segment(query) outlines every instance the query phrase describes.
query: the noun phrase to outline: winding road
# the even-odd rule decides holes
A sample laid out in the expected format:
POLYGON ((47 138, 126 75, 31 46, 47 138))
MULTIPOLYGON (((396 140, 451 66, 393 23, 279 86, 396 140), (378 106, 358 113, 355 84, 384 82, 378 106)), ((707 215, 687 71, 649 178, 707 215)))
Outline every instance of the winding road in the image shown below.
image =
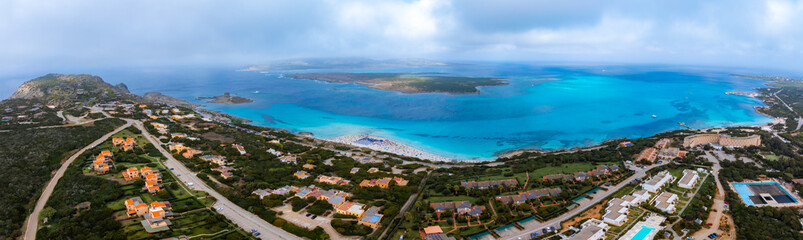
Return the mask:
POLYGON ((57 171, 56 173, 47 184, 44 190, 37 201, 33 211, 28 217, 25 224, 26 228, 23 237, 26 240, 35 240, 38 229, 38 217, 45 206, 59 180, 73 161, 87 150, 92 148, 103 142, 110 137, 120 131, 132 125, 135 121, 133 120, 125 119, 126 124, 106 134, 80 150, 67 159, 57 171))

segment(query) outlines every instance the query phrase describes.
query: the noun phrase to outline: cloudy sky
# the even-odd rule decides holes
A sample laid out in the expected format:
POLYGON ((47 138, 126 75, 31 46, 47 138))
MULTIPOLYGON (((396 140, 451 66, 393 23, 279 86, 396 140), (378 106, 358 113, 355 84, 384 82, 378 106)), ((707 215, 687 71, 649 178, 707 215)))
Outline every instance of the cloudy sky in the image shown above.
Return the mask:
POLYGON ((632 0, 590 1, 497 0, 491 1, 453 0, 389 1, 357 0, 323 1, 198 1, 49 1, 5 0, 0 3, 0 76, 37 72, 57 72, 72 69, 108 68, 134 66, 213 65, 241 66, 264 63, 279 59, 317 57, 422 58, 441 60, 467 60, 623 63, 646 63, 776 68, 793 70, 803 64, 803 4, 799 1, 718 0, 700 1, 695 0, 655 1, 632 0))

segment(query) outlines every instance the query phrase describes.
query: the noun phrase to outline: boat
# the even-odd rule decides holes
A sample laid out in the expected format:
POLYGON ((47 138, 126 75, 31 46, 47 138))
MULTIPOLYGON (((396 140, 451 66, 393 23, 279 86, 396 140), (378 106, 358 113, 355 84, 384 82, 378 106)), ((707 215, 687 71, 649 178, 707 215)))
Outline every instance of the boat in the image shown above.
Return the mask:
POLYGON ((652 115, 652 118, 656 118, 657 116, 656 115, 652 115))

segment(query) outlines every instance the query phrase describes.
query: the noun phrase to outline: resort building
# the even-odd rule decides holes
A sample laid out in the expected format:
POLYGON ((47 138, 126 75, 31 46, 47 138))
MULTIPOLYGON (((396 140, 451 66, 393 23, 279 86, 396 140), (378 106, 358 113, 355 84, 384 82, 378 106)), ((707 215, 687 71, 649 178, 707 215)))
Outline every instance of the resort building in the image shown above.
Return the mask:
POLYGON ((362 215, 366 211, 362 209, 366 206, 364 204, 356 203, 348 201, 347 201, 335 209, 336 213, 341 214, 354 216, 359 218, 363 216, 362 215))
POLYGON ((648 148, 643 150, 642 150, 636 159, 636 161, 645 160, 652 162, 654 162, 657 156, 658 152, 659 151, 655 148, 648 148))
POLYGON ((658 196, 654 201, 653 199, 653 204, 654 206, 662 211, 669 213, 674 213, 675 209, 675 203, 677 202, 678 198, 676 194, 668 192, 664 192, 658 196))
POLYGON ((305 179, 311 176, 312 175, 305 171, 296 171, 298 172, 294 173, 294 176, 299 179, 305 179))
POLYGON ((503 186, 505 187, 516 186, 518 183, 516 179, 502 179, 504 180, 500 180, 480 181, 481 182, 471 181, 461 182, 461 186, 462 186, 468 189, 487 189, 491 187, 503 186))
POLYGON ((683 175, 679 181, 678 184, 679 187, 689 189, 693 188, 699 178, 698 174, 697 172, 692 170, 687 169, 683 171, 683 175))
POLYGON ((245 155, 247 153, 242 145, 236 144, 232 144, 232 148, 233 147, 238 151, 240 155, 245 155))
POLYGON ((543 180, 550 181, 561 180, 572 181, 570 180, 579 181, 584 181, 590 177, 597 177, 610 174, 616 172, 620 169, 618 165, 613 165, 609 166, 605 165, 600 165, 589 171, 585 172, 576 172, 573 174, 552 174, 542 177, 543 180))
POLYGON ((618 144, 622 147, 628 147, 633 146, 633 143, 629 141, 623 141, 625 142, 621 142, 618 144))
POLYGON ((627 221, 627 215, 629 212, 629 208, 636 206, 649 199, 651 195, 645 190, 640 190, 628 195, 621 198, 617 198, 611 199, 608 203, 608 207, 606 207, 606 212, 603 216, 603 222, 609 223, 613 225, 620 226, 627 221))
POLYGON ((608 224, 598 219, 592 218, 585 222, 581 225, 582 227, 580 231, 576 233, 572 236, 565 240, 599 240, 604 239, 605 234, 609 228, 608 224))
POLYGON ((685 137, 684 140, 683 146, 688 148, 693 147, 704 144, 709 144, 711 143, 723 146, 730 147, 736 147, 759 146, 761 143, 761 139, 760 135, 753 135, 745 137, 732 137, 727 135, 711 134, 699 134, 685 137))
POLYGON ((659 151, 657 155, 659 159, 667 160, 671 160, 676 158, 685 156, 686 152, 684 151, 680 151, 680 149, 678 148, 671 147, 669 148, 664 148, 659 151))
POLYGON ((198 157, 202 160, 211 162, 216 164, 220 166, 223 166, 227 164, 226 159, 224 156, 216 155, 206 155, 198 157))
POLYGON ((618 239, 629 239, 627 240, 636 239, 654 239, 659 231, 663 230, 665 228, 661 225, 666 219, 666 217, 651 213, 649 217, 645 220, 637 223, 625 233, 618 239))
POLYGON ((674 177, 665 170, 664 170, 653 176, 650 180, 646 182, 641 185, 643 189, 653 193, 657 192, 665 185, 671 183, 674 179, 674 177))
POLYGON ((656 148, 660 149, 667 148, 671 142, 671 139, 665 138, 663 138, 656 142, 657 143, 653 146, 656 148))
POLYGON ((377 228, 383 216, 383 215, 379 213, 380 209, 379 207, 373 206, 364 212, 363 216, 359 219, 358 224, 360 224, 371 227, 372 228, 377 228))

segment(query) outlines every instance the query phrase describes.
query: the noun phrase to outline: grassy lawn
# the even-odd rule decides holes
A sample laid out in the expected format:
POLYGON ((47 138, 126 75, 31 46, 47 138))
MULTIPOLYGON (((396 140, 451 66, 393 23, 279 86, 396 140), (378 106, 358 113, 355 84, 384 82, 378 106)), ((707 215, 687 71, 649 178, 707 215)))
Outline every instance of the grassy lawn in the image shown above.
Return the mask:
POLYGON ((781 157, 777 155, 771 154, 763 154, 763 157, 768 160, 771 161, 776 161, 780 159, 781 157))

